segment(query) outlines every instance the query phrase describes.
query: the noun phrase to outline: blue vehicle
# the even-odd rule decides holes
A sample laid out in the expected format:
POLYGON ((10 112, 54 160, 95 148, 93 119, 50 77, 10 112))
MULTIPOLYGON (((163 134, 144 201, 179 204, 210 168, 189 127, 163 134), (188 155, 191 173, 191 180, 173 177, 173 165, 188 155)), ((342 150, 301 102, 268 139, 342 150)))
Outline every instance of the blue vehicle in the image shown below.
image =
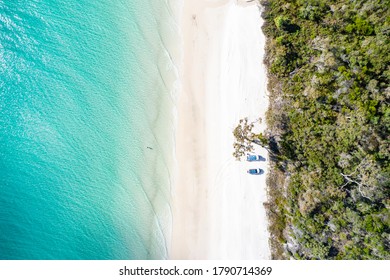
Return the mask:
POLYGON ((265 161, 267 160, 263 157, 259 155, 252 155, 248 154, 247 157, 247 161, 251 162, 254 161, 265 161))
POLYGON ((254 175, 260 175, 264 173, 264 170, 263 170, 259 168, 255 169, 250 169, 246 172, 249 174, 254 175))

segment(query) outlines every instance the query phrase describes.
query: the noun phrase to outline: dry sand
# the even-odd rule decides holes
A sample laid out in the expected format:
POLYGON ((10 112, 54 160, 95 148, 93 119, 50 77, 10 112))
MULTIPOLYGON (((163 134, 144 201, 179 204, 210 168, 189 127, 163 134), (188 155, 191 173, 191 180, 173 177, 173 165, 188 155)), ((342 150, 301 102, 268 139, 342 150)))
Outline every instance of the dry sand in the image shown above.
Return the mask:
MULTIPOLYGON (((263 119, 268 105, 266 86, 266 72, 263 60, 265 39, 261 31, 262 21, 259 8, 255 1, 219 0, 185 0, 181 18, 181 30, 183 42, 183 56, 180 76, 182 85, 177 107, 176 154, 177 161, 175 185, 173 191, 173 223, 171 247, 169 253, 170 259, 266 259, 270 257, 266 216, 263 204, 266 200, 266 179, 268 166, 267 161, 254 163, 238 162, 232 157, 233 130, 241 118, 247 117, 251 120, 263 119), (248 175, 246 169, 259 167, 265 170, 264 175, 248 175)), ((255 151, 268 159, 268 156, 264 149, 259 148, 255 151)), ((265 129, 264 121, 258 128, 260 131, 265 129)))

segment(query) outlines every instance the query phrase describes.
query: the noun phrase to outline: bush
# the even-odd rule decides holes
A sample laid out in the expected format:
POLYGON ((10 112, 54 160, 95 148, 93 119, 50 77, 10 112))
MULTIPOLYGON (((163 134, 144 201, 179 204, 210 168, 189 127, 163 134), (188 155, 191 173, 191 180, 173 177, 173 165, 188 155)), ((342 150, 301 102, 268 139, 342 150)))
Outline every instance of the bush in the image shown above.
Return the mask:
POLYGON ((390 63, 389 10, 385 1, 313 0, 303 1, 271 0, 266 2, 264 33, 267 37, 266 62, 269 69, 270 110, 267 114, 269 146, 279 153, 274 157, 270 177, 285 176, 284 186, 269 185, 269 194, 272 211, 268 212, 271 236, 275 236, 272 246, 277 252, 273 257, 309 259, 390 259, 389 241, 390 169, 389 135, 390 127, 389 91, 390 77, 388 67, 390 63), (288 253, 287 241, 300 244, 296 251, 288 253))

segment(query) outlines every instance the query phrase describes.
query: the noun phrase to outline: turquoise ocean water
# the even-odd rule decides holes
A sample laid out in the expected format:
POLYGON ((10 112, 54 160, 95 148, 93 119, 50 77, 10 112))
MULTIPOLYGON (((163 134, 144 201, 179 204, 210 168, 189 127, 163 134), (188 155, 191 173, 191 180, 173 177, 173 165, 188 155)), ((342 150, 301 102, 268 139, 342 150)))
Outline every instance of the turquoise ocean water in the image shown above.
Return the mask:
POLYGON ((166 259, 171 226, 170 197, 174 117, 172 111, 175 101, 175 84, 176 74, 172 48, 177 32, 173 4, 166 0, 0 0, 0 259, 166 259))

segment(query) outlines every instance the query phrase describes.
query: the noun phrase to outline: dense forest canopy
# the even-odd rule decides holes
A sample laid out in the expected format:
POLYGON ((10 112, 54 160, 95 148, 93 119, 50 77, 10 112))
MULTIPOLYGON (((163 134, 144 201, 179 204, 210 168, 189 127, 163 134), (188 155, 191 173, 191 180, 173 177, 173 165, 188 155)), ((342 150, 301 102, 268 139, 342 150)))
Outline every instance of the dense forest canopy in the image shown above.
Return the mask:
POLYGON ((269 72, 270 108, 267 118, 269 128, 268 137, 272 144, 274 154, 273 173, 268 177, 270 201, 267 206, 270 221, 271 243, 274 258, 317 259, 390 259, 390 198, 389 194, 390 160, 389 130, 390 124, 390 25, 389 0, 271 0, 263 2, 265 23, 263 30, 267 37, 266 62, 269 72))

